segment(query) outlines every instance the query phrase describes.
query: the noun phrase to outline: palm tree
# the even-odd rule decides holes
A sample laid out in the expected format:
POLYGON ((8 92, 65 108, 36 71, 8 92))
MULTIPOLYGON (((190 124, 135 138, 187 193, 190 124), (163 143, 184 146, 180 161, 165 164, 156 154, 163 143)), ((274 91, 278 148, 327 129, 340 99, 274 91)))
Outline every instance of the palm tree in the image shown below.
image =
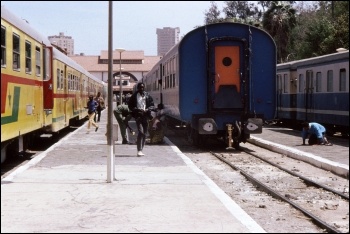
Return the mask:
POLYGON ((290 2, 280 1, 273 1, 270 8, 264 13, 263 18, 263 27, 274 39, 276 43, 277 47, 277 62, 282 63, 288 55, 287 48, 289 37, 291 30, 295 27, 296 23, 296 15, 295 17, 296 10, 290 5, 294 2, 288 1, 290 2))

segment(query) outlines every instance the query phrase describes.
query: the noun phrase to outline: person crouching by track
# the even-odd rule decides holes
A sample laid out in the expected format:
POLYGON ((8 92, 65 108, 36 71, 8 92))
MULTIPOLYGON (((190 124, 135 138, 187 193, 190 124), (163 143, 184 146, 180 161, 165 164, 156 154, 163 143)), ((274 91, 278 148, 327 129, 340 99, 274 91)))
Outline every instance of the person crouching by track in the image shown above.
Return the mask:
POLYGON ((87 103, 88 115, 89 121, 87 125, 87 129, 89 134, 90 126, 91 125, 93 125, 95 128, 95 133, 98 130, 99 126, 95 123, 94 118, 96 113, 96 109, 98 104, 94 99, 94 96, 92 95, 89 96, 89 101, 87 103))
POLYGON ((122 105, 118 105, 113 111, 114 115, 118 122, 120 131, 122 138, 122 144, 129 144, 129 142, 127 138, 126 129, 127 128, 129 129, 131 134, 133 135, 135 134, 131 127, 129 126, 128 122, 132 117, 131 112, 129 109, 128 105, 124 104, 120 104, 122 105))
POLYGON ((331 146, 332 144, 328 142, 328 141, 325 134, 326 132, 326 130, 324 126, 318 123, 314 122, 305 122, 302 124, 303 128, 302 133, 303 145, 305 145, 305 141, 308 137, 309 139, 308 141, 309 145, 324 145, 331 146))
POLYGON ((137 142, 137 157, 144 156, 144 154, 142 151, 144 147, 146 139, 146 135, 148 130, 148 120, 152 118, 151 112, 154 108, 154 104, 153 99, 148 93, 144 91, 144 83, 137 83, 137 91, 133 93, 128 102, 128 106, 132 113, 132 117, 135 119, 138 131, 137 142))

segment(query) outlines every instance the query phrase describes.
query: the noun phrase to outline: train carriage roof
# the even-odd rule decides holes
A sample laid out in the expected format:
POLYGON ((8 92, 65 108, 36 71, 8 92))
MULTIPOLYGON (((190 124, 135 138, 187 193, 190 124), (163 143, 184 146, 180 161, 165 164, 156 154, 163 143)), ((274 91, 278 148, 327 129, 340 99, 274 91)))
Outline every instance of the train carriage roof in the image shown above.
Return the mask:
POLYGON ((53 48, 53 58, 58 60, 64 63, 73 68, 74 68, 80 72, 93 79, 101 83, 102 81, 95 77, 72 59, 67 56, 54 47, 53 48))
POLYGON ((302 66, 306 66, 331 62, 338 60, 349 60, 349 50, 340 50, 339 52, 310 58, 293 61, 289 61, 291 62, 277 64, 277 66, 278 70, 291 69, 295 69, 298 67, 302 66))
POLYGON ((1 18, 3 19, 14 26, 19 29, 23 32, 31 37, 35 40, 46 45, 51 45, 51 43, 48 39, 48 38, 44 36, 33 28, 28 22, 18 17, 5 8, 5 6, 1 6, 1 18))

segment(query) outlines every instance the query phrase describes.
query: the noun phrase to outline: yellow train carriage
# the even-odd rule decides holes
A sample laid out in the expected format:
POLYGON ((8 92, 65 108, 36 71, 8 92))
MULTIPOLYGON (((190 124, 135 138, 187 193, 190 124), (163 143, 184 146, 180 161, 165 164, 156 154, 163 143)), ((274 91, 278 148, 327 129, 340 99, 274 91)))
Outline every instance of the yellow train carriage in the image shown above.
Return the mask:
POLYGON ((62 129, 73 124, 76 121, 84 119, 87 115, 86 103, 87 103, 89 94, 96 96, 98 91, 104 90, 105 83, 96 78, 73 60, 62 53, 55 48, 53 48, 53 98, 52 121, 52 126, 50 126, 50 132, 57 132, 62 129))
POLYGON ((2 5, 1 10, 1 164, 10 150, 20 152, 25 150, 31 141, 44 132, 55 133, 77 121, 84 119, 87 115, 86 103, 90 94, 96 96, 98 90, 105 95, 106 84, 93 76, 68 56, 52 46, 49 40, 30 27, 30 25, 8 11, 2 5))
POLYGON ((43 89, 44 81, 51 78, 51 69, 50 59, 51 49, 45 46, 50 44, 47 38, 43 36, 29 26, 29 24, 13 15, 2 6, 1 9, 1 143, 2 141, 1 153, 2 157, 1 162, 3 162, 3 155, 7 145, 14 139, 18 139, 18 147, 21 148, 31 139, 24 138, 25 134, 38 130, 45 124, 43 114, 44 116, 43 89))

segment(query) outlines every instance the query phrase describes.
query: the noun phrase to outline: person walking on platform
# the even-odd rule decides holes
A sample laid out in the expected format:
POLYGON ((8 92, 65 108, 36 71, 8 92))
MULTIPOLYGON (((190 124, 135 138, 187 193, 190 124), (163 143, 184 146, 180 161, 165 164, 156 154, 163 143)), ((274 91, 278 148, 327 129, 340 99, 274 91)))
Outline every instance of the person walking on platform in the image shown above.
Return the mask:
POLYGON ((94 120, 95 122, 100 122, 101 115, 101 111, 105 108, 105 102, 102 96, 101 97, 101 92, 98 92, 96 97, 95 98, 96 101, 98 105, 96 109, 96 114, 94 118, 94 120), (97 121, 96 120, 97 117, 97 121))
POLYGON ((115 117, 117 120, 119 125, 120 131, 122 138, 122 144, 129 144, 129 142, 127 138, 126 129, 127 127, 130 131, 130 133, 134 135, 135 134, 131 127, 129 126, 128 121, 132 118, 131 113, 127 104, 121 104, 116 107, 113 112, 115 117))
POLYGON ((96 101, 94 99, 93 95, 90 95, 89 97, 89 101, 87 103, 88 115, 89 121, 87 127, 89 133, 90 127, 90 125, 93 125, 95 127, 95 131, 97 131, 99 127, 95 122, 94 119, 96 111, 97 105, 98 105, 96 101))
POLYGON ((146 135, 148 130, 148 120, 152 118, 151 112, 154 108, 154 104, 153 99, 149 94, 149 93, 144 91, 144 83, 137 83, 137 91, 133 93, 128 102, 128 106, 132 113, 132 117, 136 120, 137 130, 138 128, 137 145, 137 157, 144 156, 144 154, 142 151, 144 147, 146 139, 146 135))
POLYGON ((318 123, 314 122, 305 122, 302 124, 303 128, 302 133, 303 145, 305 145, 305 141, 308 137, 309 139, 308 141, 309 145, 316 145, 314 144, 321 145, 325 145, 329 146, 333 144, 329 143, 326 137, 326 130, 324 126, 318 123))

